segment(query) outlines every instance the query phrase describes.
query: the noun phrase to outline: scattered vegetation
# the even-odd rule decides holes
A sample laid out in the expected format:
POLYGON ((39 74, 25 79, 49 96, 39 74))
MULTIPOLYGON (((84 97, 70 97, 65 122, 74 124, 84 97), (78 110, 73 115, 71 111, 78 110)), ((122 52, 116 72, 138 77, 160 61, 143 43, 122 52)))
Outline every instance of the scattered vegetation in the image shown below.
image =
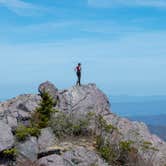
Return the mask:
POLYGON ((108 135, 115 130, 116 131, 118 132, 118 129, 112 125, 111 124, 107 124, 106 120, 100 115, 96 115, 92 113, 91 112, 84 116, 80 116, 80 117, 71 113, 67 113, 59 112, 57 111, 52 118, 50 123, 52 128, 54 132, 57 137, 74 136, 87 135, 88 133, 92 134, 91 133, 88 128, 90 125, 91 120, 95 120, 97 128, 101 131, 99 135, 96 136, 96 148, 101 156, 103 158, 109 163, 115 165, 122 164, 126 164, 128 159, 127 158, 129 152, 132 152, 133 147, 132 146, 133 142, 131 141, 122 141, 118 143, 120 144, 111 144, 107 138, 108 137, 103 137, 108 134, 108 135))
POLYGON ((4 162, 6 166, 6 164, 9 166, 13 166, 13 164, 16 160, 17 151, 16 148, 12 147, 14 148, 3 150, 5 151, 0 152, 0 166, 2 163, 2 166, 4 162))
POLYGON ((10 157, 15 158, 16 156, 17 152, 16 148, 12 148, 10 149, 4 150, 3 153, 4 156, 8 157, 12 158, 10 157))
POLYGON ((110 164, 115 166, 118 165, 124 165, 129 163, 129 153, 137 153, 137 152, 132 146, 133 142, 131 141, 121 141, 120 143, 116 144, 111 144, 108 139, 105 140, 101 135, 96 137, 96 141, 97 147, 96 147, 98 151, 101 156, 102 157, 110 164))
POLYGON ((117 130, 118 132, 118 129, 114 126, 111 124, 107 124, 106 120, 104 119, 102 115, 97 115, 96 118, 96 126, 103 131, 104 131, 108 133, 114 131, 112 130, 117 130))
POLYGON ((89 131, 88 131, 87 127, 88 128, 91 115, 89 114, 83 117, 74 117, 76 116, 72 113, 70 113, 56 112, 51 120, 51 122, 50 124, 54 132, 57 137, 72 136, 87 135, 89 131))
POLYGON ((147 150, 160 151, 158 149, 154 147, 152 143, 147 141, 144 141, 141 146, 142 148, 142 150, 146 151, 147 150))
POLYGON ((108 141, 104 142, 106 141, 100 136, 97 136, 96 139, 96 143, 97 147, 96 147, 98 151, 102 158, 103 157, 107 162, 111 163, 113 160, 113 159, 115 156, 114 151, 113 153, 112 148, 109 142, 108 141))
POLYGON ((28 136, 34 136, 38 137, 40 134, 40 129, 36 127, 27 127, 23 125, 19 125, 16 130, 16 137, 18 140, 19 141, 25 141, 28 136))
POLYGON ((135 142, 131 141, 121 141, 119 145, 120 145, 121 150, 124 151, 131 152, 132 148, 132 144, 135 142))
POLYGON ((106 120, 100 115, 99 114, 96 118, 97 127, 100 129, 99 135, 96 136, 96 147, 99 153, 109 164, 114 165, 125 165, 129 163, 130 157, 130 156, 134 155, 133 156, 137 153, 137 150, 131 145, 135 142, 128 140, 130 141, 121 141, 113 144, 109 141, 109 137, 106 137, 116 130, 117 134, 120 134, 117 128, 110 124, 107 124, 106 120))

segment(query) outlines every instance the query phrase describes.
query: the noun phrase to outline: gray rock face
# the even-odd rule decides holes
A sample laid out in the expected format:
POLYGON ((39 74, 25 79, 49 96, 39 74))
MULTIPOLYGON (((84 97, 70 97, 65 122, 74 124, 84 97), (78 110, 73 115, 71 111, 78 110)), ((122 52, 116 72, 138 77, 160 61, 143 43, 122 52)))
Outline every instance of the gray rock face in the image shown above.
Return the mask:
POLYGON ((70 90, 63 91, 60 93, 59 94, 60 103, 59 104, 59 109, 63 111, 67 111, 81 114, 85 114, 89 112, 93 112, 97 114, 99 114, 99 113, 103 115, 108 113, 110 110, 110 106, 108 98, 97 88, 95 84, 89 84, 87 85, 79 86, 75 86, 69 89, 70 90))
POLYGON ((0 152, 4 150, 9 149, 14 145, 14 139, 13 135, 11 131, 11 128, 6 124, 0 121, 0 152))
POLYGON ((41 158, 38 162, 37 160, 37 164, 40 166, 65 166, 65 163, 62 157, 55 154, 56 155, 52 155, 41 158))
POLYGON ((147 165, 149 166, 149 164, 152 166, 165 166, 166 160, 166 143, 159 138, 157 136, 150 133, 147 127, 144 123, 134 122, 129 121, 128 119, 122 118, 119 117, 114 114, 110 113, 109 115, 105 116, 104 117, 108 124, 112 124, 114 126, 118 128, 118 130, 121 134, 117 136, 117 134, 115 137, 111 136, 109 141, 112 143, 123 140, 128 141, 132 141, 134 142, 133 146, 137 149, 138 149, 138 153, 139 157, 137 161, 137 163, 142 163, 137 165, 147 165))
POLYGON ((31 117, 31 113, 34 112, 39 103, 41 99, 42 98, 38 95, 33 95, 29 94, 31 95, 21 95, 15 98, 14 98, 2 103, 0 103, 0 120, 3 121, 9 125, 13 129, 14 127, 15 129, 18 124, 18 122, 23 122, 27 120, 31 117))
POLYGON ((55 86, 55 85, 48 81, 47 81, 43 83, 39 85, 39 86, 38 90, 40 94, 43 94, 45 92, 50 94, 50 96, 56 100, 57 100, 58 96, 58 90, 55 86))
POLYGON ((38 149, 37 138, 33 137, 30 137, 27 141, 20 143, 22 142, 18 143, 17 142, 16 148, 19 153, 18 154, 18 159, 17 157, 18 162, 20 162, 26 160, 34 161, 37 160, 38 153, 39 151, 38 149))
POLYGON ((56 155, 52 155, 41 158, 37 163, 37 164, 42 165, 42 164, 48 166, 81 166, 90 166, 94 165, 101 166, 108 166, 95 152, 85 149, 87 148, 82 147, 78 147, 70 151, 68 151, 61 156, 56 155))
POLYGON ((72 163, 72 165, 85 166, 97 165, 98 166, 108 166, 108 164, 107 164, 93 151, 87 150, 87 149, 83 147, 80 147, 76 148, 63 154, 63 156, 64 160, 68 163, 72 163))
POLYGON ((40 154, 42 152, 47 152, 51 146, 55 145, 56 142, 55 137, 51 129, 52 128, 45 128, 41 130, 41 134, 38 139, 38 145, 40 154))

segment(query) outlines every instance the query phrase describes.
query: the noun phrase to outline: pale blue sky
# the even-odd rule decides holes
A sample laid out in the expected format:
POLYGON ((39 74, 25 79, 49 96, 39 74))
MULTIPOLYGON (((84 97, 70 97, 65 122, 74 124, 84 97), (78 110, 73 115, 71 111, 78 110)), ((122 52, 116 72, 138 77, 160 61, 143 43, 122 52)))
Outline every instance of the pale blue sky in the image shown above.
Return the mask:
POLYGON ((37 88, 38 84, 46 80, 52 81, 60 88, 67 88, 75 84, 75 74, 73 69, 77 62, 82 62, 83 66, 83 83, 94 82, 108 94, 115 95, 166 95, 166 24, 165 20, 166 16, 166 0, 72 0, 36 0, 35 2, 31 0, 0 0, 0 72, 0 91, 1 93, 0 98, 8 98, 23 93, 35 93, 37 88))

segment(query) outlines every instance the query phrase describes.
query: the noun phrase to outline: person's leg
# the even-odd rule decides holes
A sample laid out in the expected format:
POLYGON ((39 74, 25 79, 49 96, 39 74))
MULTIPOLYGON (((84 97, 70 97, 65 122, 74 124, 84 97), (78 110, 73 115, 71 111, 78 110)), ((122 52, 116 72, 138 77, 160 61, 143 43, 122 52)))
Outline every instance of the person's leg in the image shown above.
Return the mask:
POLYGON ((76 85, 80 84, 79 83, 79 73, 77 71, 77 80, 76 85))
POLYGON ((79 77, 78 82, 79 82, 79 86, 81 86, 81 73, 79 73, 79 77))

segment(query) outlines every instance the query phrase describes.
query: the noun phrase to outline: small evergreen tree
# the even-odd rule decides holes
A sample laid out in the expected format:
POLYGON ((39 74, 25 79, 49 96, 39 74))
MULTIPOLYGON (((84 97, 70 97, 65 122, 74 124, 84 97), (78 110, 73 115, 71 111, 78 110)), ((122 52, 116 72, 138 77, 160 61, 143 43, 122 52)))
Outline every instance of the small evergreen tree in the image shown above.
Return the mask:
POLYGON ((52 98, 48 93, 45 92, 41 94, 42 99, 40 103, 38 108, 36 110, 35 114, 33 115, 32 122, 34 125, 37 125, 37 127, 42 128, 46 127, 46 125, 47 127, 51 116, 51 113, 54 112, 54 108, 53 108, 55 104, 52 98))

